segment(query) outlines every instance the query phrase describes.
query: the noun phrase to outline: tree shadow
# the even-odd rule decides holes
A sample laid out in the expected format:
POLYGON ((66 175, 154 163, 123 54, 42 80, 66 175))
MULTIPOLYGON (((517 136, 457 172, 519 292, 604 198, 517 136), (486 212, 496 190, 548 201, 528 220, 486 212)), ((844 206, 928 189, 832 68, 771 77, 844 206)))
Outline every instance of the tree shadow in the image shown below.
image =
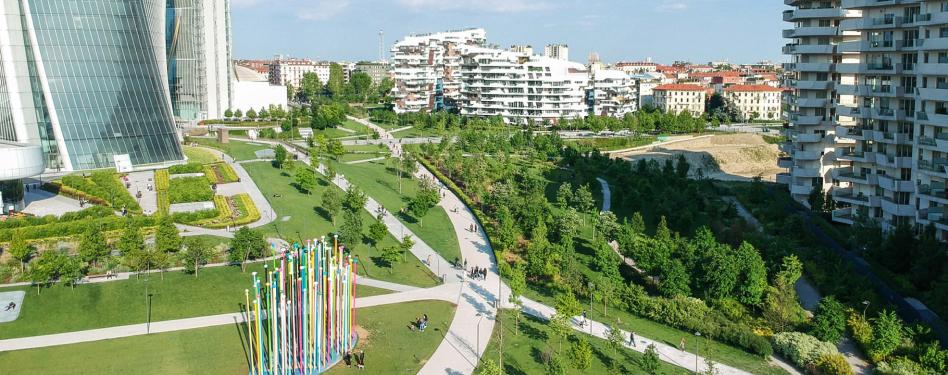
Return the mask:
POLYGON ((329 212, 324 208, 320 206, 314 206, 313 209, 316 214, 320 216, 326 220, 331 222, 332 218, 329 212))

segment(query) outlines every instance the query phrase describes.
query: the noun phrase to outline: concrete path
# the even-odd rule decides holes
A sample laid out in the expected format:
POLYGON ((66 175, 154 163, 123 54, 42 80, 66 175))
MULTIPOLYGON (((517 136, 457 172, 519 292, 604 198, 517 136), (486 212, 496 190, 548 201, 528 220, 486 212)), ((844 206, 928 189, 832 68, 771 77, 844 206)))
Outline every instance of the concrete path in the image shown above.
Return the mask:
MULTIPOLYGON (((145 323, 55 334, 0 340, 0 352, 48 347, 112 339, 158 333, 170 332, 232 324, 238 324, 246 321, 244 314, 239 312, 208 316, 153 322, 149 324, 145 323)), ((426 300, 438 300, 455 303, 461 284, 455 283, 427 289, 416 289, 397 293, 355 298, 355 307, 360 308, 426 300)), ((363 286, 368 284, 358 283, 363 286)))
POLYGON ((52 215, 59 217, 66 213, 79 211, 92 206, 80 207, 78 200, 39 189, 32 189, 26 193, 24 197, 25 205, 23 212, 41 217, 43 216, 52 215))
POLYGON ((597 176, 596 180, 600 183, 603 197, 602 210, 603 212, 611 210, 611 191, 608 182, 602 178, 598 177, 597 176))
MULTIPOLYGON (((140 171, 127 174, 129 186, 127 189, 133 198, 137 200, 142 209, 144 214, 147 215, 157 212, 158 208, 157 203, 157 191, 155 187, 154 176, 154 171, 140 171), (141 192, 142 198, 136 198, 138 193, 141 192)), ((121 206, 116 208, 121 210, 121 206)))
POLYGON ((357 160, 346 162, 343 164, 351 165, 358 164, 367 163, 375 161, 383 160, 387 159, 384 157, 377 157, 373 158, 357 160))

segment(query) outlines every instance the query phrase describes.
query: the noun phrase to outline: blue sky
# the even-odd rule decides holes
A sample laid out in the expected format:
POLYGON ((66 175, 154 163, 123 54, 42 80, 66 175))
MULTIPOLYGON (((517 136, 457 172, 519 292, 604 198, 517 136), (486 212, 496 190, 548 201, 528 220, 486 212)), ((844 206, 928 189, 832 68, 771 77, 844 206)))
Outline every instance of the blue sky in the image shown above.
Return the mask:
POLYGON ((506 47, 512 44, 530 44, 541 51, 547 43, 567 43, 570 47, 571 60, 585 62, 589 52, 598 52, 604 61, 637 60, 649 57, 658 62, 670 62, 677 59, 701 62, 724 60, 742 63, 767 59, 778 62, 784 61, 779 48, 787 41, 781 38, 781 30, 790 26, 782 20, 783 2, 778 0, 232 0, 234 54, 235 58, 269 58, 276 54, 332 60, 352 60, 375 59, 378 54, 378 29, 385 30, 385 51, 397 39, 409 34, 473 27, 486 28, 489 42, 506 47))

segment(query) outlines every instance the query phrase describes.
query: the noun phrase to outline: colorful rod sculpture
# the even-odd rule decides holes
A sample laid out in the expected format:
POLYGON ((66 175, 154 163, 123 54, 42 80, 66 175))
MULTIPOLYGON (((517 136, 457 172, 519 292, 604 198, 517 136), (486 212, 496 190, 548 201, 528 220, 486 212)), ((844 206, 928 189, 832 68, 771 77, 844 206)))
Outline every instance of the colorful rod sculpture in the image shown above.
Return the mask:
POLYGON ((252 273, 253 298, 251 302, 249 290, 245 290, 248 321, 247 326, 251 357, 251 375, 308 375, 319 374, 335 363, 355 346, 355 336, 352 328, 355 322, 354 305, 356 270, 355 260, 346 255, 334 236, 332 244, 327 244, 324 238, 318 241, 308 241, 304 247, 296 243, 292 249, 283 248, 278 252, 274 250, 273 267, 264 266, 264 275, 259 279, 256 272, 252 273))

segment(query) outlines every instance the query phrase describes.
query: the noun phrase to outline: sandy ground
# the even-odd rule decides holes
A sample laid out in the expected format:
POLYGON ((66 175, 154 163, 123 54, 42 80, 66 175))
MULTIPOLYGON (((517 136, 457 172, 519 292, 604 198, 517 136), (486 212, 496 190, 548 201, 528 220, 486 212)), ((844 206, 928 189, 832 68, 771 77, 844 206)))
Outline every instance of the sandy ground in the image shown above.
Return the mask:
POLYGON ((774 181, 777 173, 785 172, 776 165, 780 153, 776 144, 767 144, 760 135, 753 134, 726 134, 672 143, 615 155, 613 157, 622 157, 634 162, 643 159, 655 159, 662 163, 667 159, 675 160, 680 155, 684 155, 692 166, 691 171, 692 176, 697 176, 699 169, 705 176, 723 180, 747 180, 759 175, 766 181, 774 181))

